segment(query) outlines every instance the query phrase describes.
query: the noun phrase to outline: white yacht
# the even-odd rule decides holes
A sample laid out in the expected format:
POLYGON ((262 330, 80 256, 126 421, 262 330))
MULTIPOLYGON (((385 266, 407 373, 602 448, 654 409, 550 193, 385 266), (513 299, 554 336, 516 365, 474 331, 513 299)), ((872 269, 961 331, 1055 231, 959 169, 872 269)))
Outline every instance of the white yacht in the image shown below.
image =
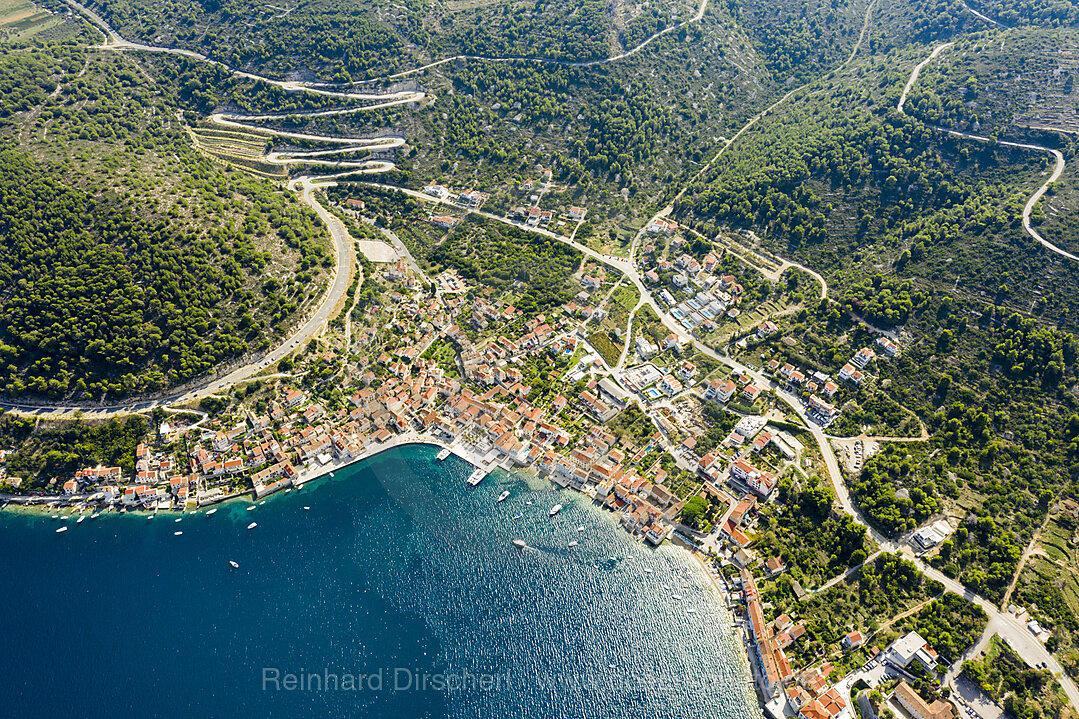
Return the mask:
POLYGON ((256 505, 252 505, 247 508, 246 507, 246 511, 253 511, 256 507, 256 505))
POLYGON ((255 522, 251 522, 247 527, 248 530, 250 530, 256 527, 257 525, 257 523, 255 522))
POLYGON ((483 480, 487 473, 484 469, 478 468, 471 474, 466 483, 471 486, 476 486, 483 480))
POLYGON ((549 510, 549 516, 552 517, 559 513, 562 509, 564 505, 558 504, 549 510))
POLYGON ((58 533, 62 533, 67 531, 68 527, 66 525, 55 530, 57 534, 58 533))
POLYGON ((503 502, 510 494, 509 490, 506 490, 501 493, 498 498, 497 501, 499 503, 503 502))
POLYGON ((238 563, 232 560, 229 560, 229 563, 233 569, 238 569, 239 567, 238 563))
POLYGON ((527 546, 524 540, 520 539, 514 539, 512 542, 514 546, 524 549, 527 546))
POLYGON ((184 533, 181 531, 175 531, 174 534, 174 536, 180 536, 184 533))
POLYGON ((443 448, 436 456, 436 460, 442 461, 446 459, 451 453, 449 448, 443 448))
POLYGON ((571 541, 568 544, 569 547, 574 547, 578 545, 578 542, 575 540, 571 541))
POLYGON ((85 514, 81 514, 78 519, 77 518, 76 524, 80 524, 86 519, 86 515, 85 514))
POLYGON ((208 516, 213 514, 216 513, 217 509, 218 508, 212 508, 206 512, 207 517, 208 516))

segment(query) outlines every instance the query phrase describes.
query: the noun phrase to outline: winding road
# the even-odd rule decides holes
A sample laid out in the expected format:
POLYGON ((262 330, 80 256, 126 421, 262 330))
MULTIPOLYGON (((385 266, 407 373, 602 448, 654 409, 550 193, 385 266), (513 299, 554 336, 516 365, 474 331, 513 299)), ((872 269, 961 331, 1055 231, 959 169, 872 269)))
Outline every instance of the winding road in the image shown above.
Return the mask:
MULTIPOLYGON (((883 551, 902 551, 928 577, 983 608, 989 617, 989 632, 1001 634, 1027 661, 1044 662, 1059 680, 1070 701, 1079 708, 1079 691, 1056 660, 1017 618, 921 561, 904 543, 886 538, 866 522, 849 496, 837 458, 824 431, 809 418, 799 398, 776 386, 763 374, 696 341, 660 307, 644 285, 632 258, 642 230, 634 239, 628 259, 604 255, 568 237, 540 228, 530 228, 484 210, 468 209, 473 213, 553 238, 618 271, 639 290, 641 298, 630 318, 647 303, 671 332, 712 359, 749 376, 761 387, 769 387, 804 423, 820 449, 840 509, 863 525, 883 551)), ((193 390, 167 398, 107 407, 91 405, 40 407, 28 404, 1 404, 5 408, 43 414, 79 411, 86 413, 127 413, 199 398, 219 392, 248 379, 284 357, 320 332, 340 302, 345 301, 353 265, 353 242, 343 224, 316 201, 313 192, 320 182, 332 181, 333 177, 301 177, 289 183, 324 221, 335 243, 336 261, 333 280, 317 309, 295 333, 258 361, 240 367, 193 390)), ((327 156, 361 151, 360 142, 374 143, 374 148, 394 148, 395 138, 356 139, 307 136, 271 131, 279 136, 339 143, 347 146, 336 150, 270 154, 280 164, 318 161, 351 169, 337 176, 355 175, 357 171, 378 172, 393 166, 389 163, 377 164, 320 159, 327 156)), ((374 96, 326 89, 329 85, 276 81, 229 68, 235 75, 268 82, 289 91, 313 92, 376 105, 327 112, 354 112, 377 107, 378 103, 399 104, 421 100, 423 95, 374 96)), ((146 46, 125 41, 97 15, 73 0, 66 0, 105 32, 107 49, 172 53, 223 66, 218 62, 191 51, 146 46)), ((1057 158, 1057 168, 1024 209, 1024 228, 1043 245, 1069 259, 1079 259, 1047 242, 1030 227, 1029 219, 1033 206, 1063 171, 1063 158, 1058 151, 1033 145, 1000 142, 1005 145, 1053 153, 1057 158)), ((697 14, 690 20, 662 31, 624 54, 603 60, 578 63, 537 60, 584 67, 616 60, 635 54, 658 37, 703 18, 708 0, 702 0, 697 14)), ((724 152, 756 122, 806 86, 788 92, 742 127, 690 181, 698 179, 724 152)), ((218 125, 268 131, 245 124, 278 119, 284 115, 247 116, 222 113, 214 117, 218 125)), ((921 69, 952 43, 944 43, 914 69, 897 106, 900 113, 921 69)), ((849 58, 839 68, 846 67, 860 51, 876 0, 868 5, 861 34, 849 58)), ((432 202, 436 199, 411 190, 374 183, 365 183, 432 202)), ((396 80, 452 60, 472 58, 451 58, 389 77, 396 80)), ((655 217, 666 217, 688 188, 688 184, 655 217)), ((992 140, 938 128, 958 136, 983 141, 992 140)), ((512 59, 476 58, 504 62, 512 59)), ((823 295, 828 288, 821 277, 823 295)))
MULTIPOLYGON (((1050 186, 1060 178, 1065 168, 1065 161, 1062 153, 1055 149, 1032 144, 1005 141, 926 124, 926 126, 956 137, 1003 146, 1049 153, 1055 158, 1055 167, 1047 180, 1034 192, 1025 205, 1022 214, 1022 224, 1025 231, 1040 244, 1049 250, 1061 256, 1074 261, 1079 261, 1079 256, 1069 252, 1046 240, 1031 224, 1031 217, 1034 208, 1050 186)), ((914 86, 922 70, 943 51, 953 46, 955 42, 948 42, 937 46, 926 59, 915 66, 904 88, 897 105, 897 111, 902 114, 906 114, 904 109, 908 94, 914 86)))

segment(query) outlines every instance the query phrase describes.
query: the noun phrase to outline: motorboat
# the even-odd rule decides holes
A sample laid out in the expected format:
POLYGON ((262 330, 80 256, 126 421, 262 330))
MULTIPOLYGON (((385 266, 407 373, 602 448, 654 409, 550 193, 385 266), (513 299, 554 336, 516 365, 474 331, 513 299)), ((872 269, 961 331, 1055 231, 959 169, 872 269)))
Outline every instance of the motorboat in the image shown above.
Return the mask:
POLYGON ((237 569, 239 568, 239 564, 233 560, 229 560, 229 564, 230 564, 232 568, 237 569))
POLYGON ((256 507, 256 505, 252 505, 247 508, 246 507, 246 511, 253 511, 256 507))
POLYGON ((496 501, 499 503, 503 502, 510 495, 510 491, 506 490, 501 493, 496 501))
POLYGON ((310 506, 303 506, 303 510, 308 511, 306 510, 310 510, 310 506))
POLYGON ((574 541, 570 541, 568 544, 569 547, 574 547, 578 545, 578 543, 575 539, 574 541))
POLYGON ((55 530, 57 534, 58 533, 62 533, 67 531, 68 527, 66 525, 55 530))
POLYGON ((174 536, 179 536, 183 534, 183 532, 181 531, 175 531, 174 534, 174 536))
POLYGON ((520 539, 514 539, 512 542, 514 546, 522 549, 527 546, 524 540, 520 539))
POLYGON ((515 519, 520 519, 523 517, 523 513, 518 513, 512 518, 515 519))
POLYGON ((257 523, 255 522, 251 522, 247 527, 248 530, 250 530, 256 527, 257 525, 257 523))
POLYGON ((209 516, 217 512, 217 508, 212 508, 206 512, 206 515, 209 516))
POLYGON ((549 516, 552 517, 559 513, 562 509, 564 505, 558 504, 549 510, 549 516))

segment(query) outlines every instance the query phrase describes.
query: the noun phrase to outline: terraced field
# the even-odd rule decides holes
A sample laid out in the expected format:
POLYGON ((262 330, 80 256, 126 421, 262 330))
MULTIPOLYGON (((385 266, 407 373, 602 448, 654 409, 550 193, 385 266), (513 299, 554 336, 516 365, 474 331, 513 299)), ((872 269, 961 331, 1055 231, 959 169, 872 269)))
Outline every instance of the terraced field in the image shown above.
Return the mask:
POLYGON ((269 138, 252 133, 204 127, 197 127, 190 130, 192 138, 199 150, 218 161, 235 165, 264 176, 276 178, 283 178, 287 176, 287 169, 282 165, 275 165, 264 161, 269 138))
POLYGON ((1079 506, 1070 500, 1064 500, 1062 508, 1050 521, 1043 532, 1037 552, 1021 576, 1017 602, 1027 607, 1035 618, 1053 633, 1047 644, 1073 678, 1079 677, 1079 506))
POLYGON ((36 5, 25 0, 0 0, 0 41, 7 42, 27 39, 43 31, 57 26, 63 23, 63 19, 36 5))

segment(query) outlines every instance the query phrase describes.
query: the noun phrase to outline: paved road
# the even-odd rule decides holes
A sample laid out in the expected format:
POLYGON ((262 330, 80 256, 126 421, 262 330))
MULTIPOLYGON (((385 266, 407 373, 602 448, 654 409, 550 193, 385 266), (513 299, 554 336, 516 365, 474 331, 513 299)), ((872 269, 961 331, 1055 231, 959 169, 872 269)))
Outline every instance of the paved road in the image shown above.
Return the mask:
MULTIPOLYGON (((1079 261, 1079 256, 1066 251, 1047 240, 1034 229, 1031 223, 1033 209, 1051 185, 1059 179, 1065 169, 1065 161, 1061 152, 1055 149, 1032 144, 1005 141, 935 126, 926 126, 957 137, 1009 147, 1049 153, 1055 158, 1055 167, 1047 180, 1029 197, 1022 213, 1022 223, 1025 231, 1040 244, 1056 254, 1074 261, 1079 261)), ((903 113, 908 93, 914 86, 922 69, 940 53, 955 44, 950 42, 937 46, 930 55, 913 69, 897 105, 897 111, 903 113)))
POLYGON ((237 368, 221 376, 209 378, 197 389, 156 399, 101 406, 90 403, 44 406, 25 403, 0 402, 0 408, 32 413, 36 415, 57 418, 79 412, 86 416, 105 416, 145 411, 159 406, 163 407, 174 403, 200 399, 229 389, 234 385, 249 379, 267 367, 282 359, 318 335, 339 303, 345 299, 354 262, 353 242, 342 222, 326 210, 313 196, 314 184, 306 177, 293 181, 292 186, 301 190, 301 199, 316 211, 329 230, 334 242, 335 260, 332 281, 316 310, 292 335, 260 359, 237 368))

